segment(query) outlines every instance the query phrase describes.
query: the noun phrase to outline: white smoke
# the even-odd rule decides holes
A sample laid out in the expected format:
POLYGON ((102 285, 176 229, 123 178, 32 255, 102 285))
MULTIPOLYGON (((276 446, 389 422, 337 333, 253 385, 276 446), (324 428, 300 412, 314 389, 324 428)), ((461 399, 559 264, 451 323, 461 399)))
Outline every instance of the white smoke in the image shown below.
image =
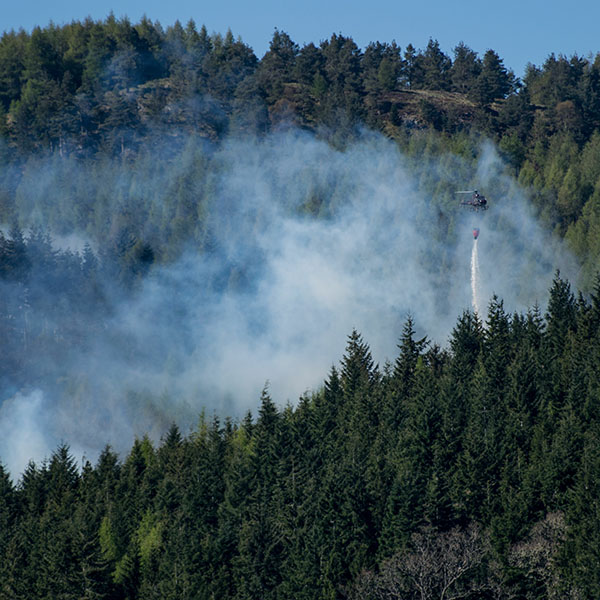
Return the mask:
POLYGON ((14 474, 22 473, 30 459, 40 459, 47 455, 49 449, 47 436, 38 426, 38 420, 43 410, 43 394, 39 389, 27 394, 19 393, 5 401, 0 407, 0 424, 1 456, 2 462, 8 466, 10 472, 14 474))
MULTIPOLYGON (((459 313, 473 305, 478 314, 493 293, 504 299, 508 311, 526 309, 536 302, 543 306, 556 267, 569 276, 568 259, 558 244, 536 222, 525 199, 491 145, 484 147, 475 169, 451 156, 436 161, 404 157, 394 143, 370 132, 342 152, 308 135, 289 130, 258 140, 228 140, 212 157, 220 171, 211 174, 212 204, 203 208, 208 216, 206 225, 219 241, 218 252, 201 254, 193 240, 179 259, 153 271, 136 297, 117 307, 103 334, 94 334, 84 353, 72 352, 51 381, 61 380, 61 392, 44 390, 30 394, 3 393, 0 418, 0 457, 13 473, 20 473, 29 460, 47 457, 62 439, 75 451, 94 457, 107 442, 122 452, 130 448, 133 436, 148 433, 156 440, 174 420, 186 430, 194 427, 202 408, 239 419, 247 409, 255 409, 266 381, 273 399, 281 406, 320 386, 331 366, 342 358, 348 334, 355 328, 363 335, 377 361, 394 360, 406 315, 412 314, 418 333, 444 345, 459 313), (469 275, 469 242, 474 216, 461 208, 453 191, 475 186, 488 196, 489 210, 476 218, 484 220, 486 268, 477 277, 477 306, 469 275), (311 196, 324 203, 321 217, 307 216, 303 206, 311 196), (434 203, 420 181, 451 201, 434 203)), ((168 171, 157 157, 157 177, 145 185, 156 194, 171 189, 168 171)), ((184 168, 182 160, 172 168, 184 168)))

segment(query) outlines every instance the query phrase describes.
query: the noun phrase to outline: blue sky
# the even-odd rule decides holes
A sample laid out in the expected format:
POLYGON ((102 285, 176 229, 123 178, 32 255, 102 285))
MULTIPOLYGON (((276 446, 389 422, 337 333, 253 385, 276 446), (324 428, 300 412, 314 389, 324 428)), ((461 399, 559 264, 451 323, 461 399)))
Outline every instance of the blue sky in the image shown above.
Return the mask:
POLYGON ((335 32, 351 36, 362 49, 371 41, 390 42, 394 40, 404 49, 409 42, 418 48, 425 48, 430 37, 438 40, 442 49, 449 55, 461 40, 482 56, 487 49, 494 49, 517 76, 522 76, 528 61, 540 66, 550 53, 585 56, 600 52, 600 0, 584 0, 571 3, 555 0, 508 0, 489 2, 482 0, 370 0, 365 1, 343 0, 214 0, 210 2, 183 0, 125 0, 115 3, 111 0, 56 0, 52 2, 37 0, 7 1, 0 16, 1 31, 23 28, 29 30, 37 25, 46 26, 51 20, 59 25, 90 16, 95 19, 104 19, 112 9, 116 17, 126 16, 136 23, 143 14, 167 27, 178 19, 185 24, 192 17, 199 26, 205 24, 209 32, 225 33, 228 28, 252 47, 259 58, 265 53, 275 28, 285 31, 300 45, 310 42, 318 43, 335 32))

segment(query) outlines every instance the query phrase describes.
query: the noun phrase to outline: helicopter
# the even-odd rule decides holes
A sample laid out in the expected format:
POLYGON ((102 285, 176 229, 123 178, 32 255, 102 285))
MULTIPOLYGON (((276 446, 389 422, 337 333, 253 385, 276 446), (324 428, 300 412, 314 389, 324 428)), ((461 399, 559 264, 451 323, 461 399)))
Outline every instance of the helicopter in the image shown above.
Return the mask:
POLYGON ((459 194, 471 194, 471 198, 459 204, 467 206, 472 210, 476 211, 481 210, 487 210, 487 199, 476 190, 471 190, 469 191, 458 191, 454 193, 459 194))

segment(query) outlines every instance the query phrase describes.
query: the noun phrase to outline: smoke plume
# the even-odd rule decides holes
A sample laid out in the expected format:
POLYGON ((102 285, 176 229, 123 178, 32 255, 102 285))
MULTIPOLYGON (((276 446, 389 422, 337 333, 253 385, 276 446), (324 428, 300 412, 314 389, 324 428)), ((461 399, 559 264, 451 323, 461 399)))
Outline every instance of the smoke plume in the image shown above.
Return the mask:
MULTIPOLYGON (((392 141, 367 131, 342 152, 306 133, 290 130, 258 139, 230 139, 210 152, 211 169, 200 171, 197 160, 156 150, 151 159, 157 167, 143 184, 117 160, 92 177, 79 173, 77 179, 115 187, 102 197, 118 199, 108 212, 145 211, 151 216, 168 203, 175 179, 185 172, 190 182, 190 203, 204 216, 179 255, 150 270, 139 290, 116 303, 101 332, 84 333, 84 351, 73 349, 49 364, 46 377, 0 391, 0 458, 14 474, 21 472, 29 459, 42 460, 64 439, 77 454, 93 459, 107 442, 120 451, 128 450, 134 437, 147 433, 156 440, 174 420, 186 430, 195 426, 201 410, 239 418, 256 407, 265 384, 279 406, 319 387, 330 369, 343 355, 347 335, 355 328, 363 335, 379 363, 396 358, 398 340, 407 315, 412 315, 417 331, 444 346, 459 314, 475 301, 469 275, 471 227, 480 218, 482 274, 479 286, 482 308, 494 292, 505 301, 506 310, 525 310, 536 302, 543 306, 556 267, 568 276, 572 265, 561 247, 536 223, 525 198, 491 145, 482 145, 477 163, 466 163, 454 156, 403 155, 392 141), (489 210, 482 216, 463 211, 453 192, 474 185, 489 197, 489 210)), ((53 181, 54 162, 37 173, 38 180, 53 181)), ((96 249, 103 242, 91 240, 96 249)))

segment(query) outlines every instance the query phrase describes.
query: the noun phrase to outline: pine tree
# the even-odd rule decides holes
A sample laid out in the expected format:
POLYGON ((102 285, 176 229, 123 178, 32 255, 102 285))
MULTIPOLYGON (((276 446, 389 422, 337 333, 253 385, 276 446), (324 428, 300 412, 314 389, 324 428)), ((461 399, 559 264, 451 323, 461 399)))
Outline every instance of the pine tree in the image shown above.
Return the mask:
POLYGON ((420 63, 423 73, 423 85, 425 89, 440 90, 446 90, 450 88, 450 71, 452 64, 450 58, 441 51, 437 40, 430 39, 426 48, 422 55, 420 63))
POLYGON ((282 97, 284 89, 284 84, 292 82, 295 69, 295 64, 299 49, 298 45, 292 41, 288 34, 275 29, 272 39, 269 46, 269 49, 261 60, 257 72, 257 77, 261 86, 265 91, 269 104, 273 104, 282 97))
POLYGON ((415 49, 413 45, 409 43, 405 48, 404 57, 403 81, 406 87, 410 89, 417 89, 422 86, 424 79, 423 66, 422 68, 421 60, 422 54, 415 49))
POLYGON ((374 363, 368 346, 363 340, 361 335, 354 329, 348 337, 348 339, 344 356, 342 360, 341 371, 341 386, 346 400, 350 399, 359 390, 365 388, 370 388, 375 376, 374 363))
POLYGON ((505 98, 512 91, 514 75, 505 68, 502 59, 491 49, 486 51, 483 58, 480 72, 470 95, 474 100, 483 105, 489 104, 495 100, 505 98))
POLYGON ((5 557, 0 562, 0 581, 5 582, 0 584, 0 594, 8 596, 11 594, 12 580, 18 574, 12 572, 11 565, 9 561, 10 553, 9 546, 13 537, 17 530, 18 522, 17 520, 19 507, 17 501, 17 493, 4 466, 0 462, 0 556, 5 557))
POLYGON ((458 92, 465 94, 469 93, 474 88, 478 76, 481 70, 481 62, 476 53, 461 41, 454 49, 454 60, 450 72, 450 76, 452 84, 452 90, 458 92))
POLYGON ((547 379, 551 382, 550 395, 547 401, 546 410, 550 411, 553 415, 564 405, 567 384, 565 380, 563 368, 564 364, 563 357, 567 343, 570 338, 569 334, 574 333, 577 321, 575 299, 568 282, 560 278, 560 274, 557 272, 550 290, 550 294, 546 316, 547 327, 544 341, 549 359, 547 379))
POLYGON ((427 338, 415 339, 414 321, 410 315, 406 319, 398 348, 401 351, 395 362, 394 369, 394 378, 397 383, 399 400, 408 397, 412 390, 416 366, 419 358, 428 344, 427 338))
POLYGON ((240 593, 246 598, 269 598, 281 581, 281 564, 284 560, 284 551, 274 496, 279 472, 279 462, 281 458, 281 416, 265 388, 262 393, 259 415, 254 432, 255 450, 252 469, 255 474, 255 483, 246 504, 239 537, 239 555, 236 560, 236 571, 240 581, 240 593))

